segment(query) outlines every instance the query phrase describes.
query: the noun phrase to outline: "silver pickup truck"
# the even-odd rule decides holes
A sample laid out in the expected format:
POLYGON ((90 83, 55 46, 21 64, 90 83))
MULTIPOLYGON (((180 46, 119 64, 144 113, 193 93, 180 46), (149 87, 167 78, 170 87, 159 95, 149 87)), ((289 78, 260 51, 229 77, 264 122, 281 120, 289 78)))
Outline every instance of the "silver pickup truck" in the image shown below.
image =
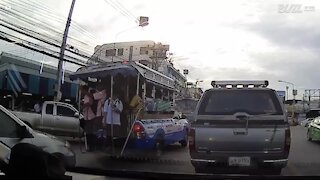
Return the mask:
POLYGON ((221 81, 212 81, 213 88, 206 91, 201 98, 196 109, 189 133, 189 149, 191 158, 191 162, 194 167, 196 172, 202 172, 214 169, 209 167, 223 167, 227 169, 262 169, 274 174, 280 174, 282 168, 287 165, 291 139, 288 121, 282 103, 274 90, 266 88, 268 84, 267 81, 247 81, 243 82, 221 81))
POLYGON ((82 134, 83 130, 80 126, 79 118, 79 114, 78 110, 71 105, 66 103, 60 102, 49 101, 45 101, 42 106, 42 109, 41 113, 24 112, 14 111, 10 111, 16 116, 27 124, 34 129, 56 135, 67 136, 78 137, 82 134))

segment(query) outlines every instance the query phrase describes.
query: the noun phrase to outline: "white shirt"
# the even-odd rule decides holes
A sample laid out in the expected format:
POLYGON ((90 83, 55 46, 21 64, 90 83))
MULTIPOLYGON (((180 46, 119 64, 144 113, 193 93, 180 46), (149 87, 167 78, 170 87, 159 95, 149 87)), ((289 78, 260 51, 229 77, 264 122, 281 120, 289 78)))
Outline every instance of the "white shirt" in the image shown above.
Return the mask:
POLYGON ((103 121, 107 124, 121 125, 120 118, 120 114, 121 113, 123 109, 123 105, 121 101, 122 100, 117 99, 113 101, 110 102, 114 102, 113 103, 109 103, 110 101, 110 98, 106 100, 104 104, 104 112, 107 113, 106 120, 103 121), (115 111, 114 108, 115 108, 121 112, 120 113, 115 111), (112 109, 112 105, 114 106, 112 109))
POLYGON ((40 113, 41 111, 41 107, 39 103, 37 103, 34 105, 34 109, 36 113, 40 113))

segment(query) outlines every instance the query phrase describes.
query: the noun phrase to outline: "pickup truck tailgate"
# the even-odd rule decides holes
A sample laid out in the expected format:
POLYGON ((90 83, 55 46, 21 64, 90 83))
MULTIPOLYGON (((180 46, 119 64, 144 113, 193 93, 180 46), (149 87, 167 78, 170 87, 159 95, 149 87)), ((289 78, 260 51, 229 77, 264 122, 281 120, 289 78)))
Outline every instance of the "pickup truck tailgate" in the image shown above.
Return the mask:
POLYGON ((284 150, 285 134, 285 129, 286 127, 283 121, 265 120, 248 120, 248 125, 246 120, 228 120, 224 121, 218 120, 208 120, 204 121, 198 120, 195 126, 195 147, 197 152, 230 152, 234 151, 246 153, 263 153, 280 152, 284 150))

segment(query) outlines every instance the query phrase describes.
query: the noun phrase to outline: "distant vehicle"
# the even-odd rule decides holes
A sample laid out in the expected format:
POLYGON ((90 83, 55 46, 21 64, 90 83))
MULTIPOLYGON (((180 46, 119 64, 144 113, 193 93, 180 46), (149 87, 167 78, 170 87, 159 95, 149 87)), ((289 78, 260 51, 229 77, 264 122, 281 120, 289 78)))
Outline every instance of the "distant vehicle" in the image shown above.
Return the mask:
POLYGON ((307 139, 310 141, 319 141, 320 139, 320 117, 315 118, 313 121, 311 121, 308 127, 307 134, 307 139))
POLYGON ((231 167, 255 168, 267 170, 273 174, 280 174, 283 167, 287 165, 291 139, 290 134, 290 127, 281 101, 274 90, 266 88, 269 81, 212 81, 213 88, 206 91, 202 96, 196 108, 194 121, 191 125, 189 136, 189 149, 191 158, 191 162, 197 172, 207 171, 208 167, 222 166, 231 167))
MULTIPOLYGON (((76 163, 75 155, 70 146, 69 141, 61 140, 56 137, 52 135, 47 134, 38 132, 29 127, 22 121, 5 108, 0 105, 0 139, 1 143, 5 145, 7 148, 11 148, 15 145, 19 143, 29 143, 37 146, 42 148, 43 150, 52 154, 60 154, 64 158, 64 162, 66 167, 74 167, 76 163)), ((5 154, 1 154, 0 158, 6 160, 2 157, 9 158, 5 154)), ((5 153, 7 151, 1 151, 1 153, 5 153)))
POLYGON ((319 116, 320 116, 320 109, 318 108, 314 109, 310 109, 306 114, 306 118, 315 118, 319 116))
POLYGON ((81 136, 83 131, 80 125, 79 118, 79 114, 78 110, 71 105, 66 103, 60 102, 49 101, 45 101, 42 106, 41 114, 37 113, 28 112, 12 111, 11 112, 23 121, 29 126, 34 129, 56 135, 67 136, 77 137, 81 136))
POLYGON ((300 122, 300 125, 304 127, 308 127, 309 123, 313 120, 315 119, 313 118, 308 118, 300 122))
POLYGON ((176 99, 175 102, 175 112, 176 116, 182 116, 190 121, 192 120, 192 116, 196 108, 197 104, 199 100, 200 99, 190 98, 183 98, 179 99, 176 99))

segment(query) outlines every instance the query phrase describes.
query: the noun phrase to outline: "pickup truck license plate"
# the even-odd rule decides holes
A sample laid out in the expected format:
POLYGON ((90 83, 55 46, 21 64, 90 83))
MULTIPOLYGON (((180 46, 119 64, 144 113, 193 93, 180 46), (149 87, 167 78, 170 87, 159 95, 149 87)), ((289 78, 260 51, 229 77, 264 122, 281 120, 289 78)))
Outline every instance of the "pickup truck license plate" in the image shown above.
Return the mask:
POLYGON ((229 157, 229 166, 250 166, 251 161, 250 157, 229 157))

